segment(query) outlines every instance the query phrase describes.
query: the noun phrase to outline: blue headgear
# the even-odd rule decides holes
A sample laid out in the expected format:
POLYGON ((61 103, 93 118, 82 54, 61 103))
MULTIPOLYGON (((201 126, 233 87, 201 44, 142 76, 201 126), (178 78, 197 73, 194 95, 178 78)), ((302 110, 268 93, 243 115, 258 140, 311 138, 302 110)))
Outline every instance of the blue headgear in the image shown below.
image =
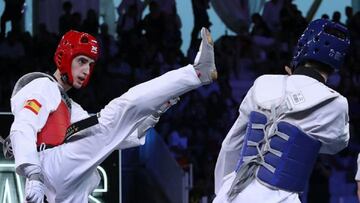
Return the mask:
POLYGON ((292 68, 296 68, 298 65, 306 60, 311 60, 320 62, 328 65, 336 71, 342 66, 344 59, 350 44, 349 34, 347 28, 339 24, 323 19, 319 19, 311 22, 303 33, 298 42, 291 64, 292 68))

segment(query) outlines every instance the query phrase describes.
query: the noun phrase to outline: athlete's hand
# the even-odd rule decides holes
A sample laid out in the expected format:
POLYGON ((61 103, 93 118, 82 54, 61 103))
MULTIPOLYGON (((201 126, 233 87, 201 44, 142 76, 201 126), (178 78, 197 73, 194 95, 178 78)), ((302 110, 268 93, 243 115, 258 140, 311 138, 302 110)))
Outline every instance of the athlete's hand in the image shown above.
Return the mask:
POLYGON ((33 174, 33 175, 29 177, 31 178, 27 180, 25 190, 25 202, 30 203, 43 203, 45 192, 45 186, 44 184, 40 177, 39 174, 33 174))

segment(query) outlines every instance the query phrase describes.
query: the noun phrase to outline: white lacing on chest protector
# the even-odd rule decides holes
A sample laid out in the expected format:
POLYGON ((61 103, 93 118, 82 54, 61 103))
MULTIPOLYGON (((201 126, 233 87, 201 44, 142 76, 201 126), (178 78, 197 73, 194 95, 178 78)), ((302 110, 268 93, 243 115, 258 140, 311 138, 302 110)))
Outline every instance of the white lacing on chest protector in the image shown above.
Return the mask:
MULTIPOLYGON (((281 152, 270 147, 270 141, 273 137, 277 136, 286 141, 289 139, 289 136, 279 131, 278 130, 278 124, 284 117, 286 112, 288 112, 291 108, 288 103, 285 99, 285 85, 284 83, 284 92, 283 97, 279 105, 275 105, 271 106, 270 114, 266 124, 251 123, 251 130, 262 130, 264 135, 263 139, 258 142, 247 140, 246 145, 250 147, 255 147, 257 151, 257 154, 252 156, 243 156, 243 162, 238 170, 235 178, 228 192, 228 200, 230 201, 235 198, 237 194, 241 192, 245 188, 246 188, 255 177, 256 169, 262 166, 274 173, 276 169, 271 165, 265 162, 264 155, 267 153, 271 153, 278 157, 282 157, 282 152, 281 152)), ((286 83, 286 78, 283 82, 286 83)))
POLYGON ((289 137, 289 136, 279 131, 278 130, 278 124, 280 120, 284 117, 284 112, 280 112, 283 110, 278 111, 274 108, 272 108, 271 113, 270 119, 268 121, 265 125, 253 123, 251 127, 253 129, 258 129, 262 130, 264 135, 263 139, 258 142, 256 142, 249 140, 246 142, 247 146, 254 147, 257 149, 257 154, 252 156, 244 156, 243 159, 244 162, 255 162, 259 165, 263 166, 273 173, 274 173, 275 169, 274 167, 264 161, 264 155, 268 152, 273 154, 278 157, 282 157, 282 152, 279 151, 274 149, 270 147, 270 141, 273 137, 278 136, 284 140, 288 141, 289 137), (279 115, 281 116, 276 116, 279 115))

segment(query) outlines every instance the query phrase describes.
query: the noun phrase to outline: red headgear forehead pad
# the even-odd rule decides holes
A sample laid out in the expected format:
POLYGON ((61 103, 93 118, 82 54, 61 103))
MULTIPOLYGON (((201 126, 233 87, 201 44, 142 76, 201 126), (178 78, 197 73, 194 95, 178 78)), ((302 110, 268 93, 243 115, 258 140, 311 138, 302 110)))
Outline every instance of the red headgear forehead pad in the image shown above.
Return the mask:
MULTIPOLYGON (((62 76, 66 78, 67 82, 71 85, 73 84, 73 80, 71 67, 72 61, 76 56, 83 55, 87 56, 96 61, 99 55, 99 46, 96 38, 91 35, 87 33, 71 30, 65 33, 61 39, 54 56, 54 61, 62 76)), ((89 78, 93 70, 93 64, 90 68, 90 74, 82 86, 86 86, 89 78)))

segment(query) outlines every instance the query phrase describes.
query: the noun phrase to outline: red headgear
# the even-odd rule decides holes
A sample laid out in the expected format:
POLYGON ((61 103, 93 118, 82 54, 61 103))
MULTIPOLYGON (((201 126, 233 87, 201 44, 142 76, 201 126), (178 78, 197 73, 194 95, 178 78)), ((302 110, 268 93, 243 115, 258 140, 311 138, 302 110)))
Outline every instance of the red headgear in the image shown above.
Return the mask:
MULTIPOLYGON (((72 60, 76 57, 80 55, 84 55, 96 61, 99 55, 99 46, 96 38, 91 35, 87 33, 71 30, 64 34, 58 46, 54 56, 54 60, 56 65, 60 72, 62 77, 65 81, 71 85, 73 84, 72 67, 71 69, 72 60)), ((94 66, 96 64, 91 64, 90 68, 90 72, 83 84, 82 87, 86 86, 88 82, 94 66)))

